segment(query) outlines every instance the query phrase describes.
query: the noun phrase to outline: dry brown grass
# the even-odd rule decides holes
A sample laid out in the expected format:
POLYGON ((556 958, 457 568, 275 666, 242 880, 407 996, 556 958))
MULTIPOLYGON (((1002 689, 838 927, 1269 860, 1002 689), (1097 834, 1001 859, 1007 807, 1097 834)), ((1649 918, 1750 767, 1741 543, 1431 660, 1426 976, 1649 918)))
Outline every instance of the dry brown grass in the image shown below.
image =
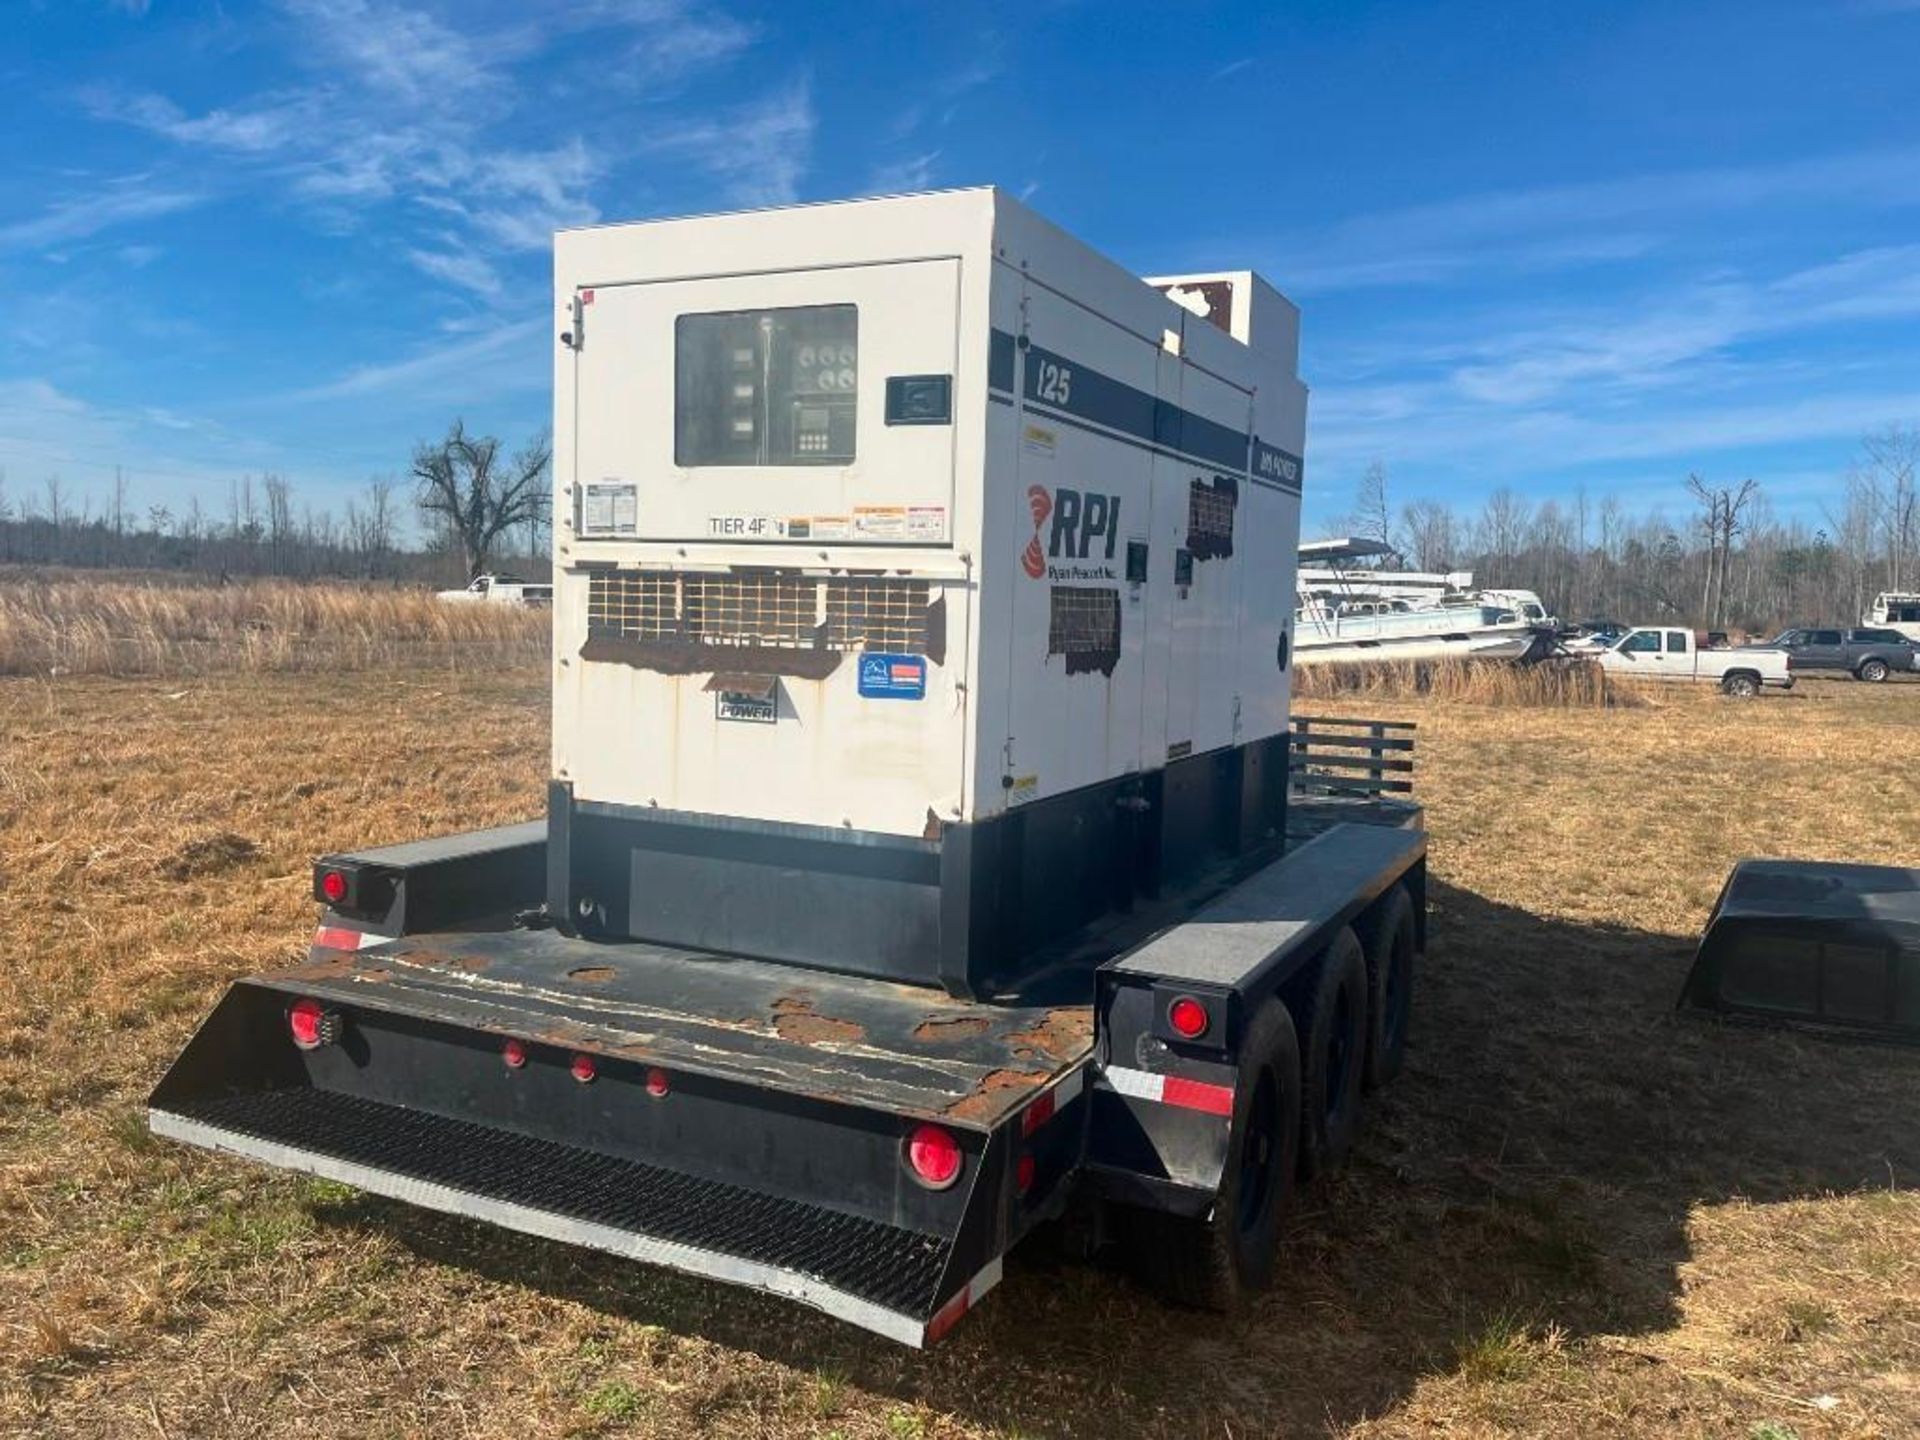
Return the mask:
POLYGON ((140 1123, 145 1092, 228 979, 295 955, 312 921, 306 862, 317 851, 535 814, 545 768, 545 678, 531 667, 501 679, 468 673, 0 681, 0 1434, 59 1436, 490 1435, 888 1437, 1407 1435, 1890 1436, 1920 1434, 1920 1054, 1684 1020, 1670 1009, 1697 928, 1730 861, 1745 853, 1847 856, 1920 864, 1920 795, 1911 765, 1920 689, 1830 685, 1742 704, 1693 693, 1641 708, 1514 709, 1421 698, 1367 707, 1416 722, 1433 838, 1434 928, 1409 1073, 1376 1105, 1355 1164, 1305 1195, 1284 1244, 1282 1285, 1236 1321, 1169 1311, 1112 1272, 1021 1254, 989 1303, 930 1354, 913 1354, 795 1307, 395 1205, 150 1140, 140 1123))
POLYGON ((1303 700, 1332 700, 1360 704, 1376 700, 1428 699, 1435 702, 1508 707, 1589 707, 1638 703, 1638 697, 1627 687, 1614 684, 1598 666, 1580 661, 1556 661, 1525 667, 1505 663, 1450 660, 1437 662, 1400 662, 1365 665, 1318 664, 1301 667, 1295 672, 1294 693, 1303 700))
POLYGON ((0 585, 0 676, 127 675, 361 669, 371 665, 496 666, 536 662, 546 656, 550 615, 513 606, 442 602, 426 591, 344 585, 257 581, 215 587, 87 577, 36 581, 23 578, 0 585))

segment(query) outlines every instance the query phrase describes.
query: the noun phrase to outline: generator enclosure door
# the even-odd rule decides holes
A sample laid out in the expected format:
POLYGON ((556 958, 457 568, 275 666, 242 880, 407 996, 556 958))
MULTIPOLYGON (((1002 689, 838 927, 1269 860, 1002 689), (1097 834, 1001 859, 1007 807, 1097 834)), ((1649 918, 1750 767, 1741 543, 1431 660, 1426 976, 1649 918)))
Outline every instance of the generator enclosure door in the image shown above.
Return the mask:
POLYGON ((574 524, 579 539, 815 545, 821 542, 944 548, 952 542, 958 259, 933 259, 801 271, 581 287, 576 293, 574 524))

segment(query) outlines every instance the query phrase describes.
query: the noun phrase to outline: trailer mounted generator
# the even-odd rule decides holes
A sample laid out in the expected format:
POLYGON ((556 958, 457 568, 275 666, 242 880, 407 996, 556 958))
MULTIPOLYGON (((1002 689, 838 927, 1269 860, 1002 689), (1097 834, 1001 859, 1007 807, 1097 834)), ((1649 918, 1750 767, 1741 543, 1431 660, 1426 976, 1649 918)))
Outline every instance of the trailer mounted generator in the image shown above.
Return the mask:
POLYGON ((1298 311, 1248 270, 1139 280, 993 188, 564 231, 556 238, 552 756, 546 817, 527 824, 322 856, 313 873, 320 920, 304 962, 236 983, 153 1093, 155 1132, 413 1202, 793 1297, 911 1345, 937 1339, 996 1282, 1007 1250, 1047 1221, 1087 1249, 1120 1244, 1175 1299, 1226 1307, 1271 1278, 1277 1226, 1295 1179, 1339 1162, 1366 1090, 1400 1068, 1425 925, 1425 846, 1410 788, 1412 738, 1378 728, 1321 738, 1314 798, 1290 800, 1289 677, 1306 394, 1297 376, 1298 311))

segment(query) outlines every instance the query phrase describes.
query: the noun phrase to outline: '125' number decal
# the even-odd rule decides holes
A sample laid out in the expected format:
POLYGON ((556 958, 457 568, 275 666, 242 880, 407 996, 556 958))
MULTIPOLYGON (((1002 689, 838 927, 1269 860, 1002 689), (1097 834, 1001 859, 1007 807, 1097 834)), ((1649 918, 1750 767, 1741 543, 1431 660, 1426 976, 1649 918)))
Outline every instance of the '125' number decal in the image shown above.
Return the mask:
POLYGON ((1069 403, 1072 374, 1071 369, 1049 360, 1041 360, 1038 365, 1036 390, 1038 399, 1054 404, 1064 406, 1069 403))

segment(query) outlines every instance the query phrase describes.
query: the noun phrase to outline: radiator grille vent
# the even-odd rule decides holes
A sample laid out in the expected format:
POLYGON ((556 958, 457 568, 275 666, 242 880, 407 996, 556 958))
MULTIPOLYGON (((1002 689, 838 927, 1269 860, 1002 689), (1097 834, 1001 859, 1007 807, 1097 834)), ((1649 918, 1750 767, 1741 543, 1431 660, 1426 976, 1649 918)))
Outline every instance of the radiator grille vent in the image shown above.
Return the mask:
POLYGON ((1097 668, 1110 672, 1120 648, 1120 607, 1118 589, 1054 586, 1050 595, 1049 654, 1068 657, 1068 674, 1084 668, 1097 668))
POLYGON ((596 638, 673 641, 720 647, 766 647, 849 651, 872 650, 924 653, 929 649, 930 586, 927 581, 882 577, 836 577, 821 579, 772 574, 682 575, 663 572, 597 572, 591 577, 588 606, 589 635, 596 638))

